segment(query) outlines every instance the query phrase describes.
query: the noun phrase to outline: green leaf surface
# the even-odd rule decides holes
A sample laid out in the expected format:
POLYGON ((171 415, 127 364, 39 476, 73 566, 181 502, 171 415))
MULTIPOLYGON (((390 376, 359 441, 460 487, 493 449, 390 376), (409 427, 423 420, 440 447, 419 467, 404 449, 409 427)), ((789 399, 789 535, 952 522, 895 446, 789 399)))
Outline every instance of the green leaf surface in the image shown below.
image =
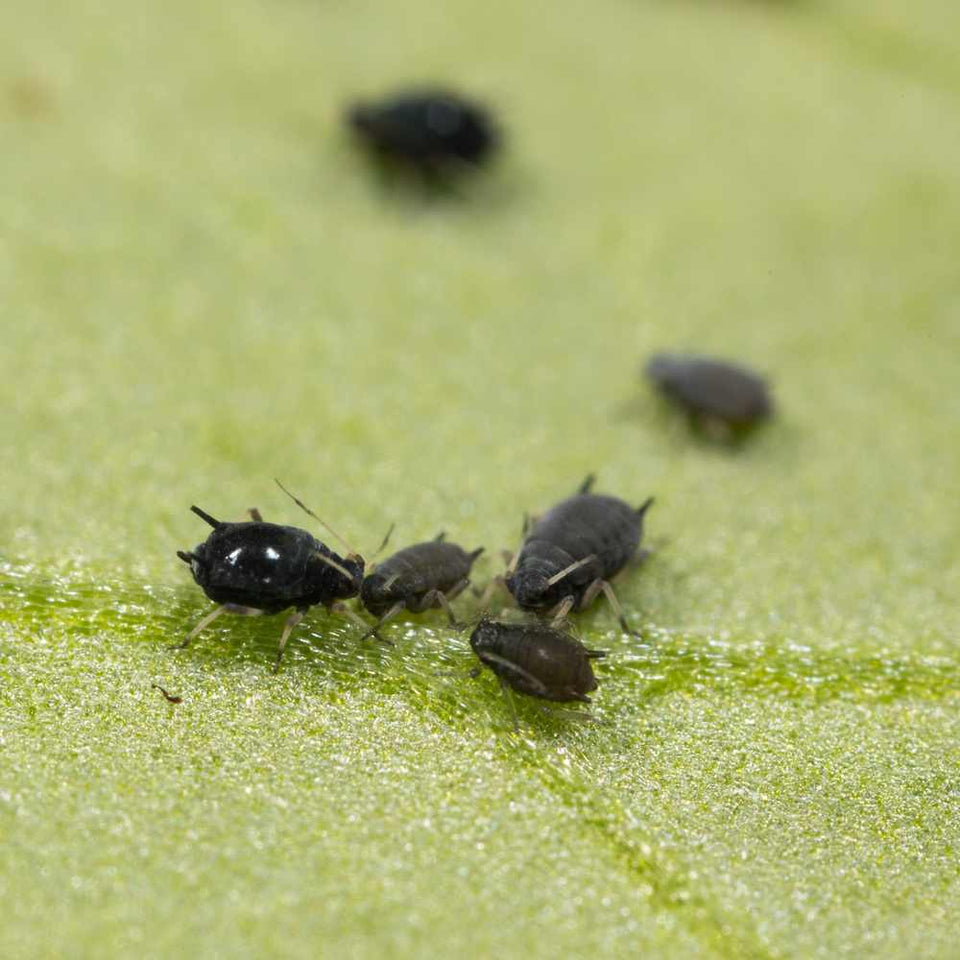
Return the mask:
POLYGON ((443 4, 242 0, 235 3, 8 1, 0 12, 0 224, 2 493, 0 534, 0 956, 353 956, 952 957, 960 901, 959 396, 960 8, 944 0, 860 0, 443 4), (640 639, 624 637, 602 603, 575 621, 588 644, 609 650, 589 723, 518 697, 519 736, 490 673, 472 680, 469 643, 432 612, 387 629, 395 647, 362 642, 350 623, 315 609, 293 635, 281 673, 269 673, 282 620, 222 618, 186 652, 168 649, 211 607, 174 555, 206 536, 189 504, 238 520, 251 505, 278 522, 309 523, 271 482, 277 475, 368 554, 396 520, 395 546, 446 532, 457 543, 488 548, 476 579, 487 581, 519 538, 521 518, 567 495, 593 470, 600 489, 637 503, 655 494, 647 529, 654 556, 616 583, 640 639), (507 136, 503 161, 445 197, 382 181, 349 140, 341 114, 354 99, 433 79, 480 96, 496 110, 507 136), (772 377, 778 417, 736 449, 698 437, 639 380, 642 359, 664 347, 739 358, 772 377))

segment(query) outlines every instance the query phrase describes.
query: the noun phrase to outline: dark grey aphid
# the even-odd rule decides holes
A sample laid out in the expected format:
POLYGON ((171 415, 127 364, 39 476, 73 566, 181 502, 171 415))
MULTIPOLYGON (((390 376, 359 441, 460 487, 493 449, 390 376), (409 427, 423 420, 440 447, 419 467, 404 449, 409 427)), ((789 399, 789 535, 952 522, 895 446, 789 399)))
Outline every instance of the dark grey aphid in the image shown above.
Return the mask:
POLYGON ((645 368, 646 374, 666 396, 680 404, 698 421, 718 423, 729 430, 743 431, 771 415, 773 406, 766 381, 755 373, 743 367, 722 361, 693 355, 657 354, 649 360, 645 368))
POLYGON ((609 581, 637 556, 643 530, 643 517, 653 502, 652 497, 636 508, 615 497, 590 493, 595 478, 591 475, 584 482, 577 494, 561 502, 532 524, 506 578, 507 587, 521 608, 536 611, 553 610, 557 623, 572 610, 585 609, 602 591, 615 609, 624 632, 632 633, 609 581))
POLYGON ((591 702, 588 694, 597 688, 598 682, 592 670, 591 660, 606 656, 606 652, 587 648, 575 638, 560 630, 542 623, 512 624, 493 621, 483 618, 473 632, 470 639, 472 648, 482 663, 496 674, 504 688, 508 686, 522 694, 557 702, 591 702))
POLYGON ((189 552, 177 550, 177 556, 190 565, 194 579, 208 597, 219 605, 199 622, 179 646, 184 648, 217 617, 226 612, 250 616, 276 614, 293 606, 294 611, 286 621, 280 640, 274 670, 278 669, 288 637, 310 607, 321 604, 366 626, 341 601, 358 595, 363 581, 364 561, 356 552, 342 558, 306 530, 264 522, 256 509, 249 511, 253 520, 246 522, 221 522, 194 505, 190 509, 213 528, 206 541, 189 552))
POLYGON ((404 92, 378 103, 359 104, 348 110, 349 123, 370 149, 380 157, 410 166, 428 177, 460 166, 481 164, 493 154, 499 142, 499 137, 487 111, 481 106, 453 93, 437 89, 424 89, 404 92))
POLYGON ((364 579, 360 594, 361 602, 368 611, 379 618, 374 631, 405 608, 411 612, 418 613, 436 607, 443 607, 452 625, 458 625, 450 604, 469 584, 470 572, 473 564, 483 551, 481 547, 469 553, 458 545, 445 542, 442 532, 435 540, 417 544, 400 550, 381 563, 364 579))

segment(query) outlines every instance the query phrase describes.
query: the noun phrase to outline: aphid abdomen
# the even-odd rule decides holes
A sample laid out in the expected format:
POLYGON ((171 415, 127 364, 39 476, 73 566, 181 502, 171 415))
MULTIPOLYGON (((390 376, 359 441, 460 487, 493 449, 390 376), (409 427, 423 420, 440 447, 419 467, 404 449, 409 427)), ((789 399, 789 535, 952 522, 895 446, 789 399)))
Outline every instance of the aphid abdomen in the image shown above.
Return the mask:
POLYGON ((366 579, 362 592, 362 600, 367 609, 376 616, 382 617, 400 603, 412 612, 420 612, 442 604, 439 594, 450 594, 450 600, 465 585, 477 553, 469 554, 457 545, 437 540, 413 545, 397 552, 386 560, 366 579))
POLYGON ((275 613, 302 602, 308 590, 307 565, 315 540, 304 531, 273 524, 224 523, 212 532, 205 543, 194 551, 196 559, 192 566, 195 578, 208 597, 216 602, 263 610, 269 613, 275 613))
POLYGON ((576 560, 592 555, 596 557, 596 563, 585 566, 571 574, 573 583, 584 586, 598 577, 609 580, 624 567, 635 554, 640 541, 640 522, 635 510, 618 498, 593 494, 583 494, 568 499, 547 514, 535 530, 536 535, 548 539, 576 560))
POLYGON ((774 407, 766 380, 748 368, 726 361, 695 355, 657 354, 649 360, 645 369, 647 375, 665 395, 686 408, 691 415, 716 419, 734 428, 746 428, 770 416, 774 407))
POLYGON ((516 652, 517 662, 527 671, 538 678, 546 688, 547 694, 540 694, 547 699, 563 702, 571 700, 590 702, 586 694, 596 688, 597 684, 584 649, 577 641, 564 636, 565 643, 558 643, 554 640, 548 643, 535 633, 527 642, 521 641, 516 652))
POLYGON ((520 693, 558 702, 580 701, 589 702, 588 693, 596 688, 597 684, 590 665, 590 657, 599 654, 587 650, 579 641, 559 630, 540 624, 507 624, 482 620, 471 637, 471 644, 480 659, 504 682, 520 693))

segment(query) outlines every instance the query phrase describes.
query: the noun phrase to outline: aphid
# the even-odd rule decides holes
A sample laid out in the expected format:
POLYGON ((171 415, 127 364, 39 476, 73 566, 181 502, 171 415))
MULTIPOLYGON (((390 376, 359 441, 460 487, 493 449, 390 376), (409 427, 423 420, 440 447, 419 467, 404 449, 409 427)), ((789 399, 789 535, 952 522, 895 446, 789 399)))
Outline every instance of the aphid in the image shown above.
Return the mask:
POLYGON ((587 694, 596 689, 598 684, 590 660, 606 656, 606 651, 590 650, 569 634, 542 623, 513 624, 498 622, 483 618, 473 632, 469 642, 480 661, 497 675, 512 710, 513 706, 507 690, 508 686, 523 694, 557 702, 591 702, 587 694))
POLYGON ((410 166, 425 176, 434 176, 457 166, 481 164, 496 150, 499 138, 487 111, 479 105, 450 92, 437 89, 424 89, 405 92, 378 103, 356 105, 348 111, 348 120, 353 129, 377 156, 410 166))
POLYGON ((577 494, 559 503, 532 524, 508 572, 506 586, 521 608, 534 611, 554 610, 554 623, 560 622, 571 610, 581 610, 589 606, 601 591, 605 595, 618 616, 621 627, 626 633, 633 633, 609 581, 637 555, 642 535, 644 515, 654 501, 650 498, 636 508, 615 497, 590 493, 595 477, 590 474, 581 486, 577 494))
POLYGON ((182 703, 183 699, 181 696, 171 694, 163 687, 159 684, 155 682, 151 684, 151 688, 158 690, 167 701, 172 704, 178 704, 182 703))
MULTIPOLYGON (((206 541, 190 552, 177 551, 177 556, 190 565, 194 578, 208 597, 219 605, 198 623, 178 647, 186 647, 203 629, 224 612, 250 616, 275 614, 293 607, 281 634, 274 671, 278 669, 289 635, 311 606, 320 604, 359 623, 366 629, 367 625, 343 604, 343 600, 357 596, 363 581, 364 559, 353 550, 344 559, 308 532, 299 528, 264 522, 257 509, 250 509, 250 522, 221 522, 195 505, 190 509, 213 528, 206 541)), ((276 481, 303 510, 316 519, 320 519, 276 481)))
POLYGON ((456 544, 443 542, 445 534, 441 533, 432 541, 416 544, 398 551, 381 563, 364 579, 360 593, 360 599, 366 609, 379 619, 373 630, 377 629, 405 608, 411 612, 418 613, 438 606, 444 609, 452 626, 458 625, 450 604, 469 584, 470 572, 473 564, 483 551, 481 547, 469 553, 456 544))
POLYGON ((718 426, 727 433, 743 431, 771 415, 773 407, 766 381, 755 373, 743 367, 722 361, 693 355, 659 354, 650 358, 645 367, 646 374, 666 396, 683 406, 694 421, 704 426, 718 426))

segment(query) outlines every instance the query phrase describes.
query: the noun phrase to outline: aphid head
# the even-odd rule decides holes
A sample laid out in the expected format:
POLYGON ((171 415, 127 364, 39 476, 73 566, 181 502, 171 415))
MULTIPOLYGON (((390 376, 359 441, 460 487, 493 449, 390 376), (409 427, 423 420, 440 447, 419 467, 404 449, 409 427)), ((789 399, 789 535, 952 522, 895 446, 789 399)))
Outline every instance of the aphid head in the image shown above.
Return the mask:
POLYGON ((470 644, 477 656, 482 658, 482 653, 494 651, 498 647, 500 634, 497 623, 483 615, 470 635, 470 644))
POLYGON ((669 354, 655 354, 648 361, 645 367, 645 372, 648 377, 656 383, 663 383, 669 380, 673 375, 677 367, 677 362, 675 357, 669 354))
POLYGON ((345 599, 357 596, 362 588, 364 578, 365 566, 365 562, 362 556, 350 553, 342 562, 343 567, 348 574, 347 581, 342 597, 345 599))
POLYGON ((394 574, 389 576, 376 570, 364 579, 360 590, 360 594, 363 605, 371 612, 378 615, 387 610, 398 598, 394 589, 398 576, 394 574))
POLYGON ((198 583, 202 583, 206 569, 206 558, 205 560, 206 547, 202 542, 191 551, 177 551, 177 555, 181 560, 189 565, 194 579, 198 583))
POLYGON ((331 599, 349 599, 358 595, 362 586, 365 566, 363 558, 355 554, 350 554, 345 558, 339 556, 320 543, 312 554, 312 567, 309 576, 313 586, 331 599))
POLYGON ((349 108, 346 117, 348 124, 356 131, 360 133, 369 133, 375 122, 377 111, 373 107, 363 104, 357 104, 349 108))
POLYGON ((350 571, 350 588, 352 592, 350 596, 355 597, 363 586, 363 582, 364 562, 359 553, 351 553, 344 562, 344 566, 350 571))
POLYGON ((548 578, 536 569, 518 569, 507 579, 507 587, 519 606, 525 609, 538 609, 550 605, 551 585, 548 578))

